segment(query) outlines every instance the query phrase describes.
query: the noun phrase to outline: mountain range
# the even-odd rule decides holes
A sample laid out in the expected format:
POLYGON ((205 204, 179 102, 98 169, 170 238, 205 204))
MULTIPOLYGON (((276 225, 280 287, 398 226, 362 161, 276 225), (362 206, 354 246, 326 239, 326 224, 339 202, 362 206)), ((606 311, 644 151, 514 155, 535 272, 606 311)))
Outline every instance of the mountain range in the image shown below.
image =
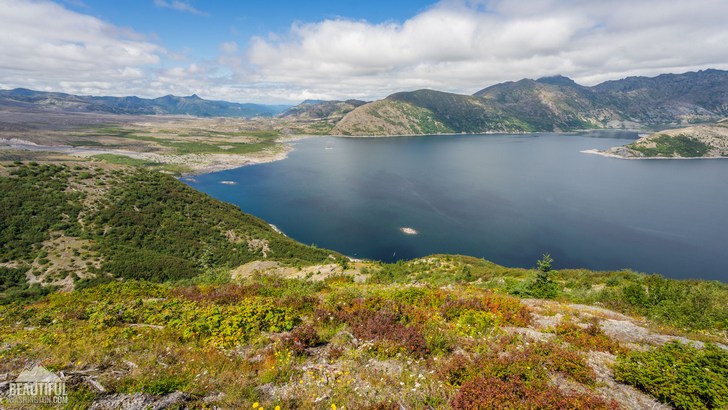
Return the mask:
POLYGON ((0 109, 17 108, 81 112, 98 112, 118 114, 167 114, 250 118, 277 116, 288 121, 326 123, 318 132, 336 135, 416 135, 420 134, 557 131, 597 128, 657 129, 681 125, 714 122, 728 116, 728 71, 709 69, 681 74, 665 74, 654 77, 632 77, 606 82, 593 86, 583 86, 566 77, 556 76, 505 82, 490 86, 470 95, 457 94, 427 89, 395 93, 383 99, 371 102, 357 100, 335 101, 308 100, 296 106, 245 104, 205 100, 197 96, 179 97, 170 95, 153 99, 134 97, 99 97, 35 91, 24 89, 0 90, 0 109))
POLYGON ((629 77, 621 80, 609 81, 590 87, 580 85, 566 77, 558 76, 501 83, 485 88, 471 95, 464 95, 428 90, 395 93, 383 99, 360 106, 345 115, 333 130, 332 134, 351 135, 409 135, 439 133, 517 132, 555 131, 596 128, 645 128, 716 121, 728 115, 728 71, 710 70, 680 74, 666 74, 655 77, 629 77))
POLYGON ((267 117, 277 115, 291 106, 283 105, 266 105, 247 103, 242 104, 223 101, 206 100, 194 95, 183 97, 169 95, 153 99, 146 99, 133 96, 123 97, 93 96, 81 96, 62 93, 37 91, 21 88, 10 90, 0 90, 0 108, 35 109, 55 111, 104 113, 134 115, 188 115, 204 117, 237 117, 248 118, 260 116, 267 117))

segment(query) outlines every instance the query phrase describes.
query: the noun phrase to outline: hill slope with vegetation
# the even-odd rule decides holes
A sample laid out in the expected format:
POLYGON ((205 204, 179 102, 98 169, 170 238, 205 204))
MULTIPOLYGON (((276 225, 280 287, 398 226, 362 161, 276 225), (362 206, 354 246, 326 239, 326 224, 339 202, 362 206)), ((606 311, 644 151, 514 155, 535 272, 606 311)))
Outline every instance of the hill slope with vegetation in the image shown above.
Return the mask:
MULTIPOLYGON (((303 245, 277 233, 263 221, 195 191, 175 179, 157 172, 92 162, 14 162, 0 166, 1 206, 0 371, 13 380, 24 367, 37 363, 64 376, 69 392, 68 408, 149 408, 420 409, 526 408, 555 409, 673 408, 686 409, 724 408, 728 403, 728 285, 719 282, 674 280, 627 271, 554 270, 547 254, 534 269, 509 268, 467 256, 439 255, 391 264, 353 261, 333 252, 303 245)), ((1 387, 0 400, 9 393, 1 387)))
POLYGON ((625 158, 711 158, 728 157, 728 120, 723 120, 711 125, 702 125, 675 129, 665 130, 645 136, 632 143, 622 147, 615 147, 602 152, 606 155, 625 158))
POLYGON ((339 254, 305 246, 277 232, 262 220, 241 212, 237 207, 213 199, 162 173, 137 168, 117 167, 95 163, 58 163, 44 164, 19 162, 4 165, 0 178, 0 189, 4 193, 0 200, 0 261, 5 274, 22 280, 5 284, 4 297, 23 295, 31 289, 41 290, 32 284, 59 286, 68 289, 79 283, 110 281, 115 278, 142 279, 161 281, 194 277, 209 268, 232 268, 256 259, 268 259, 291 263, 309 263, 341 258, 339 254))
POLYGON ((715 121, 728 115, 728 71, 705 70, 697 72, 661 75, 653 78, 633 77, 607 82, 591 87, 582 86, 565 77, 559 76, 500 83, 479 91, 471 96, 428 90, 397 93, 378 101, 361 106, 346 115, 331 133, 343 135, 391 135, 392 131, 381 123, 398 124, 396 134, 412 135, 444 132, 463 133, 557 131, 597 128, 644 128, 715 121), (426 110, 430 115, 405 115, 416 110, 426 110), (442 127, 434 128, 424 125, 435 119, 442 127), (403 101, 409 105, 397 104, 403 101))

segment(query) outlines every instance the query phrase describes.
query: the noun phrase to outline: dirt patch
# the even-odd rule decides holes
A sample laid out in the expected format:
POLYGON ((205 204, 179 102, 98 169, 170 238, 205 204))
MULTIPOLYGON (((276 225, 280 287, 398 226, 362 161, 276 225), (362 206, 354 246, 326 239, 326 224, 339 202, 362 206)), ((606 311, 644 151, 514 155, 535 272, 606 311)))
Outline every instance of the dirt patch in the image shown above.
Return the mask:
POLYGON ((185 403, 190 400, 190 396, 181 392, 176 392, 160 397, 140 393, 130 394, 114 394, 103 397, 97 400, 91 405, 90 410, 111 410, 121 409, 128 410, 147 409, 158 410, 172 408, 183 408, 185 403))
POLYGON ((333 264, 315 265, 302 267, 284 266, 278 262, 274 261, 253 261, 239 267, 231 272, 231 276, 233 280, 243 280, 259 274, 277 276, 292 279, 307 279, 317 281, 325 280, 330 277, 344 275, 353 277, 355 282, 364 282, 369 276, 361 273, 361 269, 367 266, 367 263, 359 262, 351 263, 349 267, 345 269, 339 264, 333 264))
POLYGON ((31 265, 31 269, 26 274, 29 283, 40 283, 44 285, 51 285, 58 286, 64 291, 69 291, 73 289, 73 278, 74 274, 82 279, 96 276, 88 271, 90 267, 100 268, 101 260, 96 253, 88 250, 93 242, 86 240, 67 236, 57 232, 51 234, 52 239, 43 242, 42 249, 45 255, 34 260, 31 265))
POLYGON ((261 254, 265 259, 270 251, 269 241, 264 239, 247 239, 248 250, 252 253, 257 253, 261 254))

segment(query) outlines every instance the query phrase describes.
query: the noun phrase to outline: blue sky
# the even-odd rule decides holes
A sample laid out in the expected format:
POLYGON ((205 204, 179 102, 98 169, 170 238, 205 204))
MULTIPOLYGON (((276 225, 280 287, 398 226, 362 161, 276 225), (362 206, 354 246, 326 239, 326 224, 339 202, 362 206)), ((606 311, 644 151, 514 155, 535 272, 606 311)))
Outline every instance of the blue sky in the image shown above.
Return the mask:
POLYGON ((378 99, 398 91, 426 88, 469 94, 494 83, 561 74, 587 85, 632 75, 653 75, 710 68, 728 69, 728 24, 728 0, 548 0, 332 1, 72 0, 0 0, 0 88, 28 87, 33 89, 93 95, 136 95, 144 97, 199 94, 202 98, 265 103, 296 103, 306 99, 378 99))
POLYGON ((91 15, 120 27, 128 27, 157 40, 168 49, 178 53, 186 53, 201 58, 216 58, 218 45, 224 42, 235 41, 241 47, 246 47, 253 36, 265 36, 285 33, 295 22, 313 22, 339 18, 367 21, 374 24, 391 21, 401 22, 433 5, 434 1, 387 0, 352 1, 348 0, 304 1, 186 1, 125 0, 121 1, 98 0, 62 1, 65 6, 77 12, 91 15))

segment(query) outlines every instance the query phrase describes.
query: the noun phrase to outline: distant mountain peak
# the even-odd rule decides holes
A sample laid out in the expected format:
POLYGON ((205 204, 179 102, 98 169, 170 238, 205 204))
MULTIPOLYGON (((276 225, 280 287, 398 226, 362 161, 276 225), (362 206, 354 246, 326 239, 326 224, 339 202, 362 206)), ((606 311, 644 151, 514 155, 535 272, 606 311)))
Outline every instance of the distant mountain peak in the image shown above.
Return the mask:
POLYGON ((307 99, 300 103, 303 104, 318 104, 326 102, 328 102, 327 100, 315 99, 307 99))
POLYGON ((186 99, 193 100, 204 100, 201 98, 196 94, 193 94, 188 97, 186 97, 186 99))
POLYGON ((544 84, 557 85, 569 85, 567 86, 578 85, 573 80, 567 77, 560 75, 555 75, 553 76, 548 76, 542 77, 536 80, 536 82, 544 84))

